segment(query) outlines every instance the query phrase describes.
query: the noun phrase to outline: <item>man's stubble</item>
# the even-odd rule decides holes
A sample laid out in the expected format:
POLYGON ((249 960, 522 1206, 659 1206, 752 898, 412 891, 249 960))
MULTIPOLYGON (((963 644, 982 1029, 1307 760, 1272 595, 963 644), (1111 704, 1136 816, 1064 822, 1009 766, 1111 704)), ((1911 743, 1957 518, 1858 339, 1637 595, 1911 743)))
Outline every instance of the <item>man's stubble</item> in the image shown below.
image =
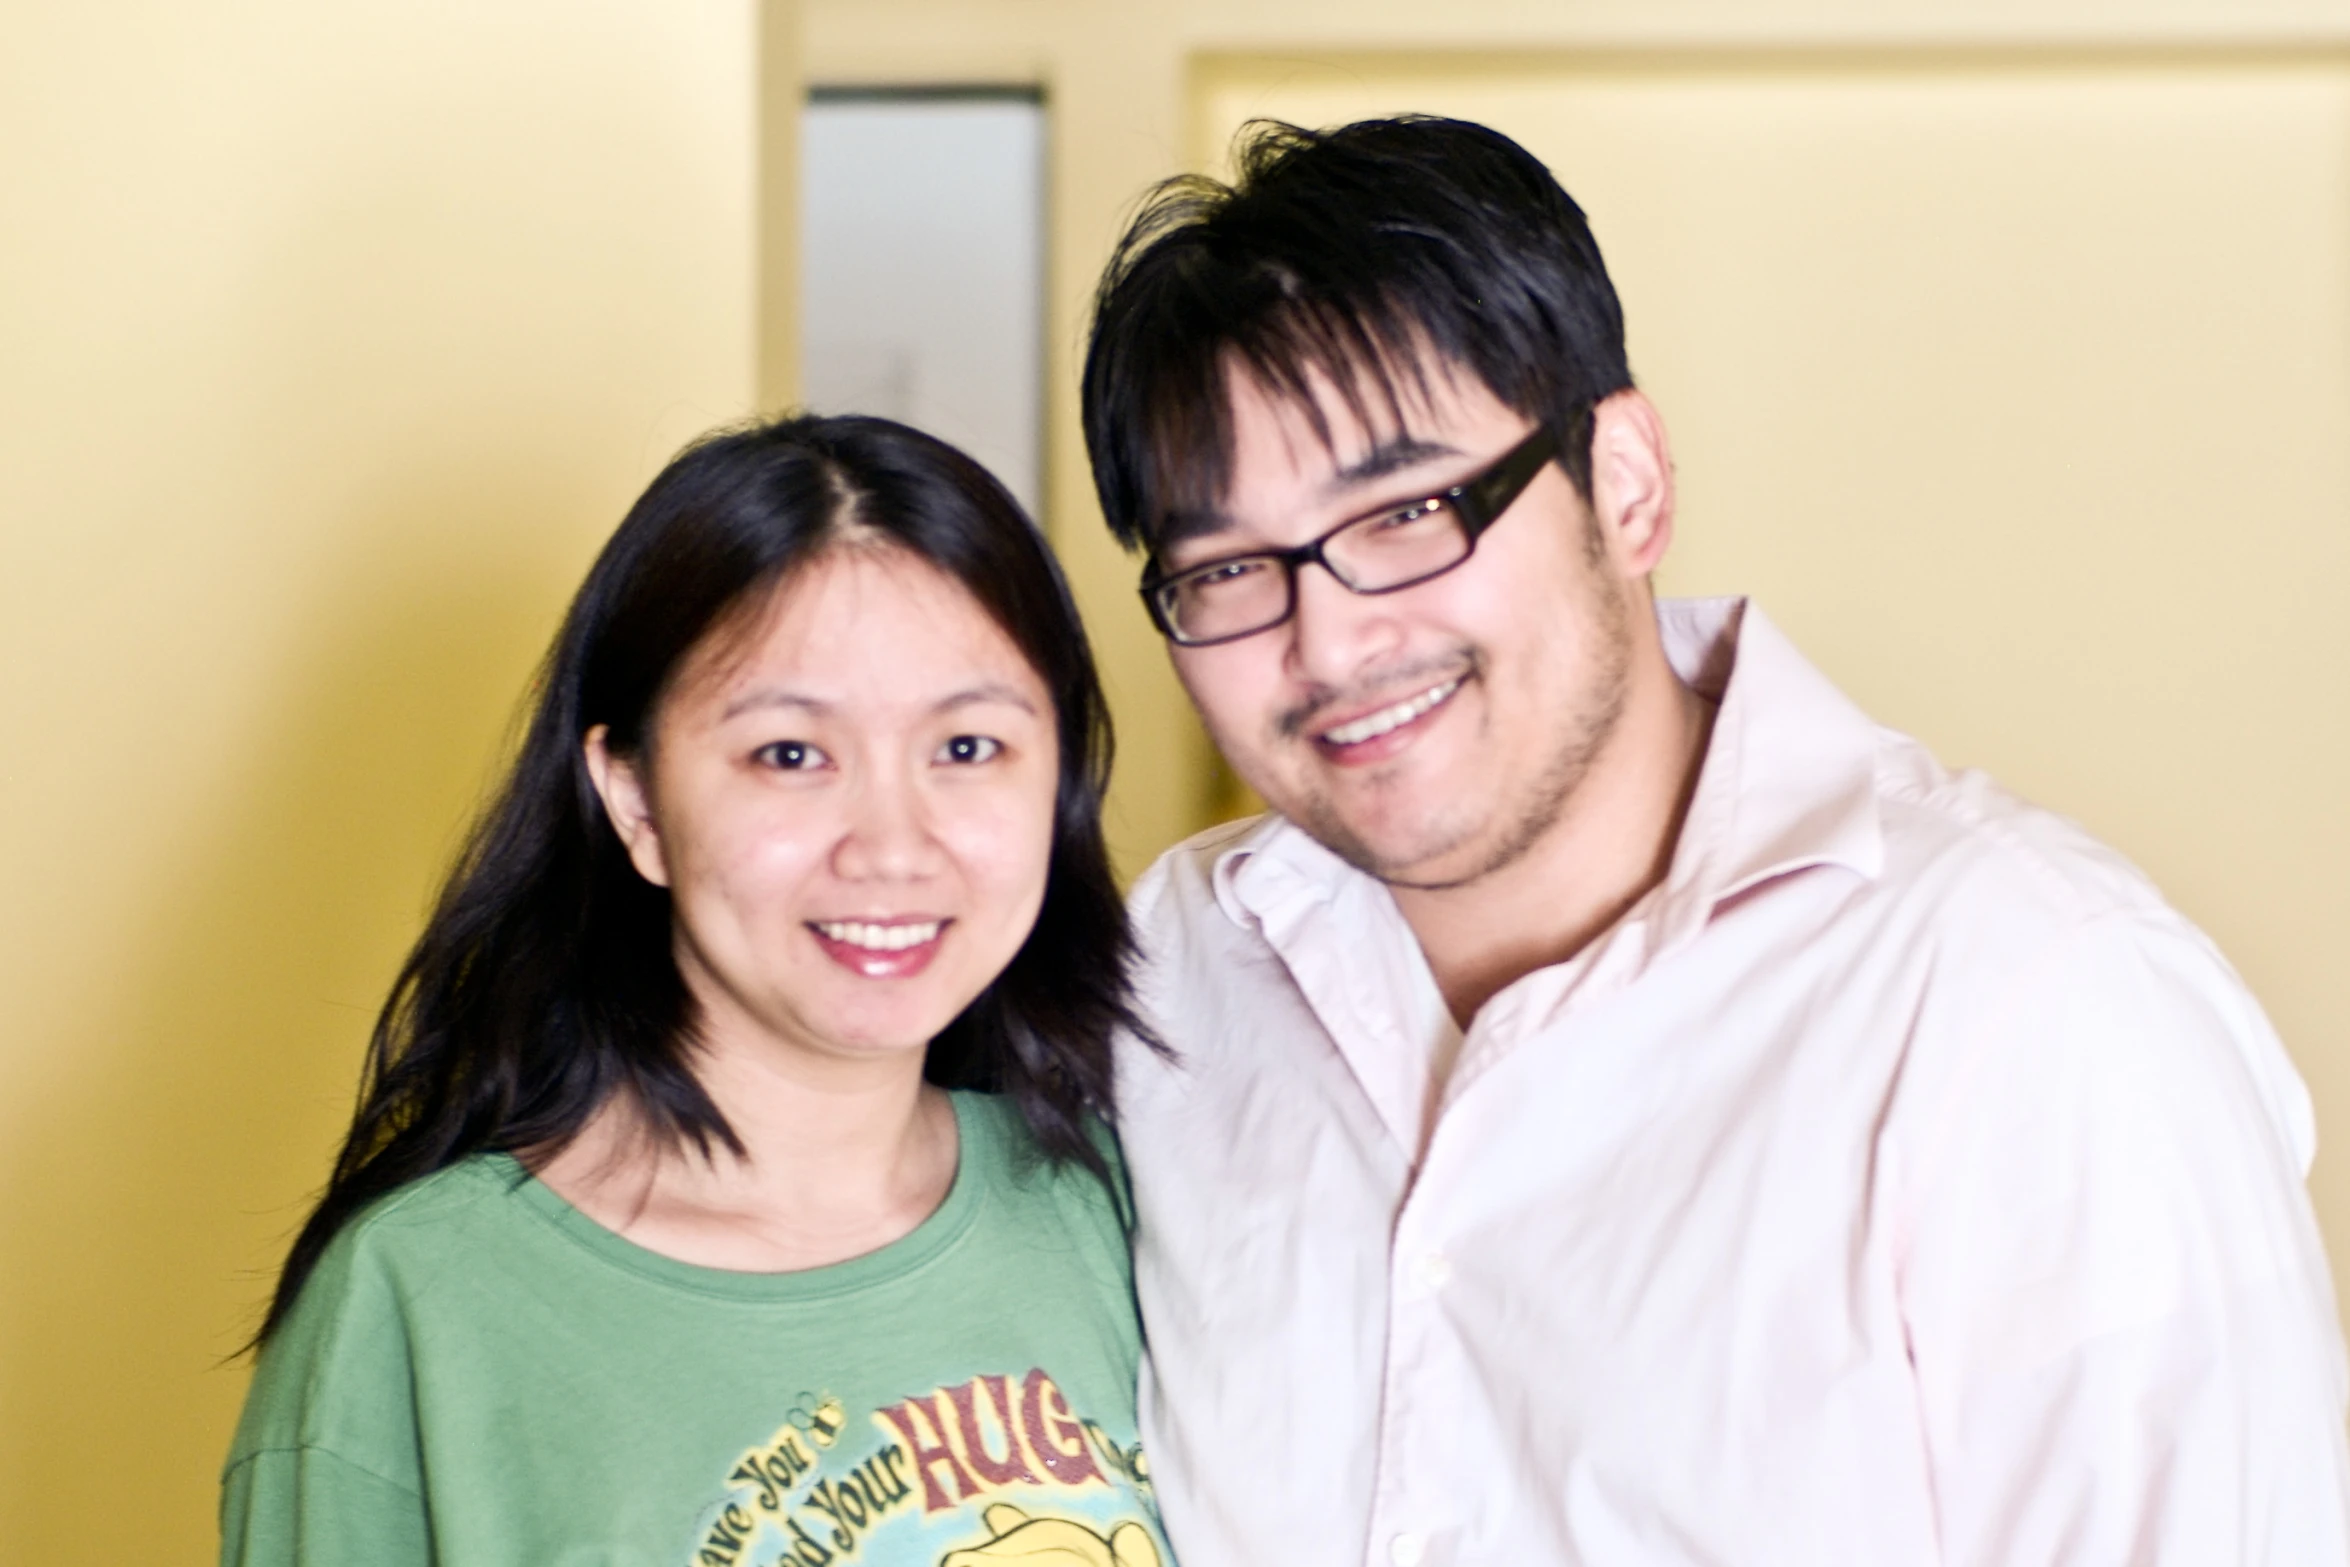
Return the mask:
MULTIPOLYGON (((1385 856, 1346 823, 1330 799, 1316 792, 1305 797, 1288 813, 1310 836, 1354 867, 1392 886, 1430 892, 1468 886, 1518 861, 1555 829, 1616 734, 1628 699, 1633 646, 1629 624, 1632 595, 1621 586, 1593 573, 1580 610, 1589 617, 1592 662, 1569 710, 1560 714, 1557 741, 1524 787, 1498 805, 1507 823, 1466 871, 1435 878, 1415 877, 1411 868, 1454 855, 1485 832, 1485 822, 1462 821, 1411 849, 1407 857, 1385 856)), ((1469 679, 1482 679, 1487 660, 1472 646, 1457 660, 1469 679)))

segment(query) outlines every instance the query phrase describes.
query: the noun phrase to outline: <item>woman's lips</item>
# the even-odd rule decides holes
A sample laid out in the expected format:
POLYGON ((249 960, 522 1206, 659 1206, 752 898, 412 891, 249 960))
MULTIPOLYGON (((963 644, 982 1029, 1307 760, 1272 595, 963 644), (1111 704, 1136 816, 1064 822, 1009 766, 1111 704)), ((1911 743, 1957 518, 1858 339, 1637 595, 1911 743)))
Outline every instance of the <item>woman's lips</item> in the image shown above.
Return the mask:
POLYGON ((807 926, 829 958, 865 978, 909 978, 923 971, 939 951, 949 920, 937 919, 810 921, 807 926))

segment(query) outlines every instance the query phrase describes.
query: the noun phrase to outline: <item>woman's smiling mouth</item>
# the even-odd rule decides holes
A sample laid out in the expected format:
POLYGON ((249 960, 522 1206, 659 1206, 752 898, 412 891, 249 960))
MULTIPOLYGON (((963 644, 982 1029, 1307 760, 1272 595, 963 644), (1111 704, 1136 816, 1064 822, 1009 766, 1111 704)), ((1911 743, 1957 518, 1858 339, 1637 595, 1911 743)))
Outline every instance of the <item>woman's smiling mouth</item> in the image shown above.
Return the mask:
POLYGON ((920 973, 937 953, 948 919, 895 921, 810 921, 807 926, 829 958, 867 978, 905 978, 920 973))

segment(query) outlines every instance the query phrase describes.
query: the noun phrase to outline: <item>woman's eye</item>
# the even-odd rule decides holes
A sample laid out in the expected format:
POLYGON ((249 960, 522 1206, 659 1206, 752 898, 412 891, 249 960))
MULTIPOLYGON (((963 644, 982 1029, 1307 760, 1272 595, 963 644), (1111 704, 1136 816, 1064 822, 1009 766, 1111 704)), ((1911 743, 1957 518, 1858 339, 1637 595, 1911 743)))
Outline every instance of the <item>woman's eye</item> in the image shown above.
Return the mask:
POLYGON ((811 743, 799 741, 778 741, 762 747, 753 755, 763 764, 781 770, 806 770, 821 767, 829 760, 821 750, 811 743))
POLYGON ((974 735, 961 735, 948 740, 940 749, 939 759, 944 762, 961 764, 978 763, 990 760, 1002 751, 1002 744, 993 738, 974 735))

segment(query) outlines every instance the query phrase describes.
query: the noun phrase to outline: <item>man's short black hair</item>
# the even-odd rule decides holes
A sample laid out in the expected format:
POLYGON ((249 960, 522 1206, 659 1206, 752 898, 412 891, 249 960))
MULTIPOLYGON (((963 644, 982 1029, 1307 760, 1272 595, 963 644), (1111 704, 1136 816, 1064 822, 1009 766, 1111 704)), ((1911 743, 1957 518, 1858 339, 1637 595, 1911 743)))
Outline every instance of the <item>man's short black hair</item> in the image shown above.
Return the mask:
POLYGON ((1591 410, 1604 397, 1631 385, 1620 306, 1583 212, 1538 159, 1493 129, 1462 121, 1410 115, 1317 131, 1261 120, 1242 129, 1235 183, 1182 175, 1155 188, 1123 235, 1100 285, 1082 384, 1084 430, 1106 522, 1128 548, 1159 549, 1185 518, 1216 508, 1228 484, 1233 442, 1225 366, 1236 363, 1300 409, 1329 438, 1312 379, 1320 374, 1367 424, 1372 397, 1401 423, 1398 377, 1417 386, 1432 364, 1466 367, 1511 409, 1554 428, 1575 488, 1589 498, 1591 410))

